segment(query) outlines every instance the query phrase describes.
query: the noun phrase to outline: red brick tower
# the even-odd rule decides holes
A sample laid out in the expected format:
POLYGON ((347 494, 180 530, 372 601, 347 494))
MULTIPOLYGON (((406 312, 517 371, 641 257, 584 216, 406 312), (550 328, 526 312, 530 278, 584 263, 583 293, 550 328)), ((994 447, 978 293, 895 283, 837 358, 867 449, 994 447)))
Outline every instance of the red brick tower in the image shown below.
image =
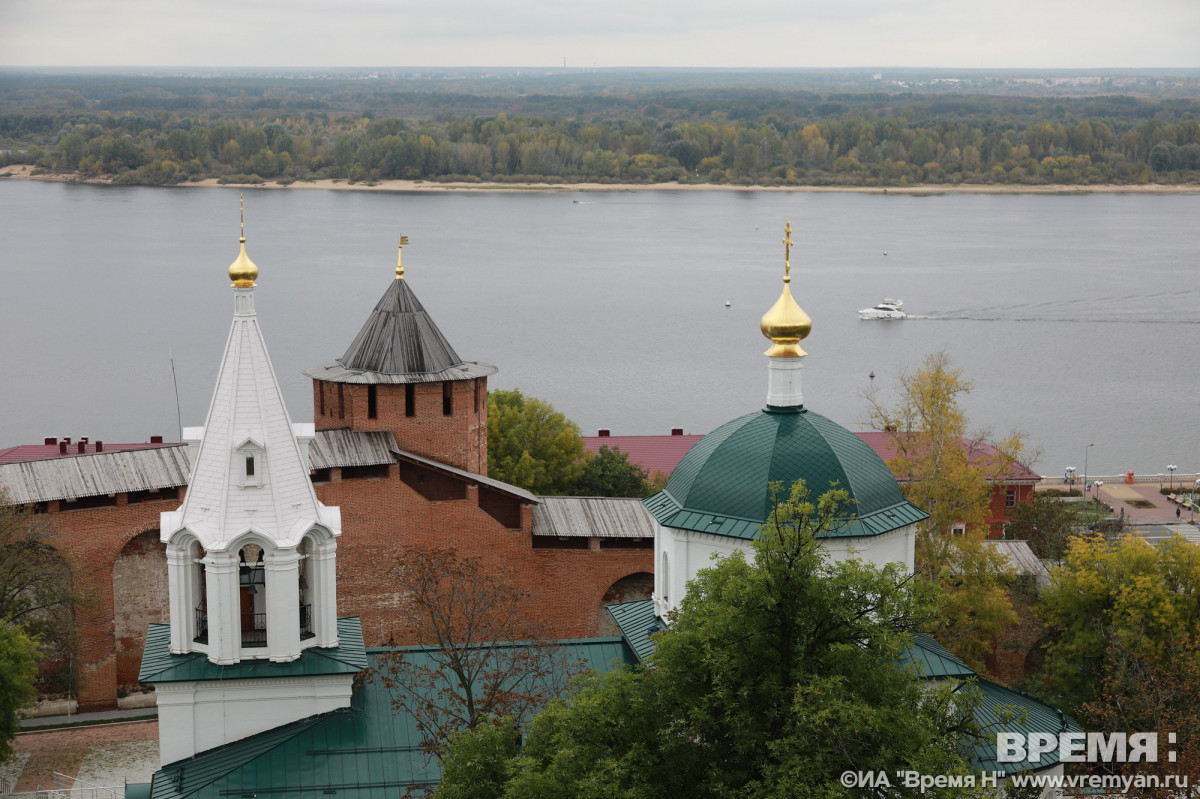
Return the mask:
POLYGON ((479 475, 487 474, 487 377, 499 370, 490 364, 462 361, 420 303, 404 278, 404 269, 399 255, 395 278, 342 358, 304 371, 314 382, 314 421, 317 430, 347 428, 354 431, 391 430, 400 449, 479 475))

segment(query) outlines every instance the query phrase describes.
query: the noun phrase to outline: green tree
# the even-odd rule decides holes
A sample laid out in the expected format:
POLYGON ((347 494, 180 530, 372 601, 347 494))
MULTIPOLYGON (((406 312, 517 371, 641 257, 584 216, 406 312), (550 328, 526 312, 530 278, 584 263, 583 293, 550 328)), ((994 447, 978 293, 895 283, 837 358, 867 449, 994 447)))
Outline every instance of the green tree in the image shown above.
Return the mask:
POLYGON ((1081 527, 1079 515, 1075 504, 1067 502, 1058 497, 1035 493, 1031 503, 1019 503, 1008 511, 1009 519, 1005 534, 1007 538, 1027 541, 1034 552, 1040 559, 1060 560, 1065 552, 1069 538, 1074 534, 1078 534, 1081 527))
POLYGON ((19 728, 20 710, 33 704, 37 697, 35 686, 38 668, 38 648, 35 642, 16 625, 0 620, 0 763, 4 762, 13 754, 11 743, 19 728))
MULTIPOLYGON (((0 622, 11 624, 39 642, 41 659, 49 666, 48 675, 72 660, 78 648, 73 613, 81 599, 75 589, 72 564, 50 543, 52 532, 45 515, 31 513, 27 507, 6 504, 6 495, 0 491, 0 622)), ((71 674, 61 674, 60 678, 71 681, 71 674)))
POLYGON ((1049 696, 1063 698, 1067 710, 1097 724, 1103 717, 1103 707, 1095 705, 1105 685, 1128 702, 1142 688, 1123 678, 1131 669, 1144 667, 1178 672, 1177 660, 1195 656, 1196 646, 1192 641, 1200 621, 1200 547, 1176 535, 1156 546, 1136 536, 1126 536, 1111 543, 1102 537, 1072 538, 1062 565, 1051 572, 1051 584, 1042 591, 1037 609, 1047 624, 1050 639, 1039 679, 1041 690, 1049 696))
POLYGON ((644 468, 629 461, 628 454, 617 448, 610 449, 606 444, 594 455, 587 459, 581 475, 575 487, 575 494, 582 496, 613 497, 644 497, 651 493, 654 489, 649 480, 649 476, 644 468))
MULTIPOLYGON (((840 784, 842 771, 915 769, 928 773, 965 773, 959 747, 974 734, 971 700, 961 693, 952 701, 950 687, 924 684, 901 662, 911 629, 929 621, 936 608, 928 583, 917 583, 898 565, 875 567, 856 561, 832 563, 816 537, 838 531, 850 517, 846 491, 831 491, 813 503, 801 482, 777 506, 754 546, 753 562, 737 552, 698 574, 667 630, 656 635, 656 649, 648 669, 586 677, 567 700, 554 703, 530 722, 521 755, 508 761, 506 797, 714 797, 718 796, 853 797, 859 793, 840 784)), ((456 796, 459 762, 484 747, 460 748, 470 735, 457 739, 448 756, 441 796, 456 796)))
POLYGON ((928 356, 919 370, 901 376, 896 407, 884 406, 873 393, 867 396, 872 424, 887 433, 895 455, 887 463, 901 484, 906 499, 931 514, 917 533, 916 572, 943 587, 940 624, 934 631, 939 640, 975 668, 983 668, 983 657, 998 634, 1018 620, 1007 590, 1012 575, 1005 559, 985 544, 989 531, 991 484, 1019 462, 1024 441, 1016 434, 993 446, 987 446, 983 435, 967 436, 967 421, 958 399, 973 387, 943 351, 928 356))
POLYGON ((567 494, 573 490, 584 468, 584 448, 579 428, 545 401, 523 395, 518 389, 493 391, 488 397, 488 476, 522 487, 537 494, 567 494))

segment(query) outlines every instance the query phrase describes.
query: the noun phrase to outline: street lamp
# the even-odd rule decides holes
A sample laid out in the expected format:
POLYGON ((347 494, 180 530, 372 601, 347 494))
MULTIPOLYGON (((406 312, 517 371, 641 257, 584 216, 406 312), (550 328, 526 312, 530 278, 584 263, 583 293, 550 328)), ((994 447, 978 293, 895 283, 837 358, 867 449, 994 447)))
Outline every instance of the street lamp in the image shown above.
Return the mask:
POLYGON ((1100 503, 1100 489, 1104 484, 1102 480, 1097 480, 1093 482, 1094 494, 1094 500, 1100 503))
POLYGON ((1087 487, 1087 466, 1088 456, 1090 448, 1094 446, 1094 443, 1089 443, 1085 448, 1085 462, 1083 476, 1083 481, 1085 492, 1087 487))
POLYGON ((1177 465, 1169 465, 1166 467, 1170 473, 1170 483, 1169 488, 1173 491, 1173 476, 1178 467, 1177 465))

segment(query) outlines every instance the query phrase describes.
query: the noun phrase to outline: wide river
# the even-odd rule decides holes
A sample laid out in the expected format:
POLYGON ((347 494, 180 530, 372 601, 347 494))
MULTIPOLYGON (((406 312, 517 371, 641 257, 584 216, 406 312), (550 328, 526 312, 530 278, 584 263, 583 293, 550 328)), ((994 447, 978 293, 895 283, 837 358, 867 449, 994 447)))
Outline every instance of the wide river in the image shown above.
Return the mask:
MULTIPOLYGON (((963 403, 973 430, 1023 431, 1040 455, 1033 468, 1057 476, 1070 464, 1093 473, 1200 471, 1200 194, 953 194, 928 196, 797 192, 543 192, 430 194, 257 189, 246 193, 248 252, 260 268, 257 310, 294 420, 311 419, 311 388, 301 369, 340 357, 393 277, 397 240, 405 234, 407 280, 461 357, 501 367, 491 385, 545 398, 590 434, 605 426, 616 434, 703 433, 764 403, 768 371, 758 321, 780 292, 783 222, 793 223, 793 293, 814 321, 803 375, 806 405, 853 429, 866 429, 864 392, 874 385, 884 399, 894 399, 897 378, 942 349, 976 386, 963 403), (886 297, 901 297, 913 318, 897 322, 859 321, 856 311, 886 297)), ((237 254, 238 191, 220 188, 116 188, 0 180, 5 255, 0 264, 0 447, 62 435, 125 442, 178 437, 174 367, 183 426, 203 424, 233 307, 225 270, 237 254)))

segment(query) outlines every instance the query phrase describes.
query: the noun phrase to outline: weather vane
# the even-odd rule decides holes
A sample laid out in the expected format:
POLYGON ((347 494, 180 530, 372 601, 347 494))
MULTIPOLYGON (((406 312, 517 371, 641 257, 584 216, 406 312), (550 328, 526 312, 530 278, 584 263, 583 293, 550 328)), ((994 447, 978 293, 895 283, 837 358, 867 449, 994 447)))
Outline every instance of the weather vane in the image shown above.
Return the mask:
POLYGON ((402 247, 408 244, 409 240, 407 236, 401 235, 398 247, 398 255, 396 271, 396 279, 401 280, 403 279, 404 271, 402 264, 402 247))

